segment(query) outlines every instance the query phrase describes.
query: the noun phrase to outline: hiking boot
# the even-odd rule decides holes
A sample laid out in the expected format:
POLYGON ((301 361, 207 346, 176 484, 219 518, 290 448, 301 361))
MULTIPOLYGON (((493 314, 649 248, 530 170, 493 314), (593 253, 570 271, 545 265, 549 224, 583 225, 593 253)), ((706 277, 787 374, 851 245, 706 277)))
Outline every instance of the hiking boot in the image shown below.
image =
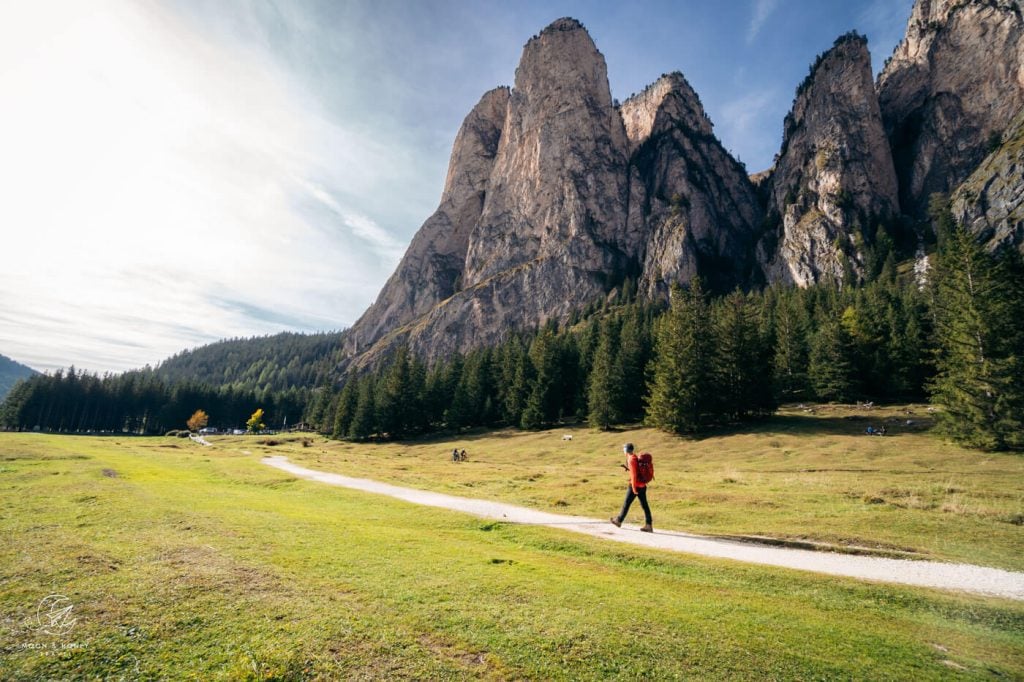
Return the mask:
POLYGON ((652 524, 644 524, 640 529, 641 532, 644 532, 653 533, 653 529, 652 524))
POLYGON ((616 517, 612 517, 608 520, 617 527, 621 527, 622 522, 616 517))

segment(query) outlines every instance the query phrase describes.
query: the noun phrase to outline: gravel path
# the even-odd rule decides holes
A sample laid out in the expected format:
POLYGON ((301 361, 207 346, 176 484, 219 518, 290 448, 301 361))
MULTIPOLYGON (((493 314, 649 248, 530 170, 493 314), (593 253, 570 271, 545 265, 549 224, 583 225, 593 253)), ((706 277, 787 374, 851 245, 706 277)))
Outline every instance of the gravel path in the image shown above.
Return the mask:
POLYGON ((624 543, 660 549, 875 581, 968 592, 1024 601, 1024 574, 973 565, 870 557, 767 546, 700 536, 674 531, 657 531, 652 534, 640 533, 637 526, 614 527, 606 520, 554 514, 503 503, 455 496, 397 486, 367 479, 361 479, 307 469, 290 462, 283 456, 265 457, 262 462, 301 478, 388 496, 417 504, 455 510, 484 518, 513 523, 549 526, 624 543))

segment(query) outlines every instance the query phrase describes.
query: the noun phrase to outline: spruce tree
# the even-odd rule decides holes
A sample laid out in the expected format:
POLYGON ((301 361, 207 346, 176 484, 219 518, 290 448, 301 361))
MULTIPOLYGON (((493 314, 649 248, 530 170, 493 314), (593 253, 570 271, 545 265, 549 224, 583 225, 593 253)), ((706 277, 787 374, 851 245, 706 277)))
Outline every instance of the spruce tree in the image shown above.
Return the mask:
POLYGON ((358 397, 358 383, 355 378, 349 377, 345 382, 340 394, 334 417, 332 434, 334 438, 342 438, 348 435, 349 429, 355 413, 358 397))
MULTIPOLYGON (((516 343, 510 353, 509 363, 512 371, 512 381, 507 393, 505 403, 505 420, 509 425, 521 426, 527 403, 530 397, 535 375, 534 369, 525 346, 521 343, 516 343)), ((539 427, 539 416, 533 415, 530 420, 531 425, 536 420, 539 427)))
POLYGON ((817 398, 823 401, 850 402, 854 397, 853 365, 851 361, 852 345, 845 327, 839 320, 825 319, 820 325, 812 340, 810 352, 808 372, 811 385, 817 398))
POLYGON ((707 307, 700 280, 695 278, 686 292, 674 285, 671 295, 671 306, 658 325, 655 349, 654 369, 648 402, 647 422, 656 428, 675 433, 693 433, 702 428, 704 412, 708 411, 713 394, 711 375, 712 340, 707 307))
POLYGON ((521 421, 522 428, 537 429, 544 424, 553 422, 558 418, 561 405, 561 393, 562 389, 559 350, 554 331, 551 327, 545 327, 536 337, 530 347, 529 359, 534 369, 534 376, 521 421))
POLYGON ((415 410, 415 397, 411 379, 409 354, 407 349, 403 347, 397 352, 390 365, 383 369, 378 386, 376 400, 377 426, 381 432, 391 438, 400 438, 408 433, 410 412, 415 410))
POLYGON ((771 385, 770 376, 762 362, 764 356, 753 311, 745 295, 737 291, 729 295, 715 307, 714 381, 717 412, 730 420, 746 417, 760 411, 762 401, 758 388, 762 384, 771 385))
POLYGON ((807 373, 808 365, 808 322, 803 305, 789 296, 779 298, 776 310, 774 325, 773 379, 775 396, 778 401, 785 401, 805 399, 809 388, 807 373))
POLYGON ((615 362, 618 374, 621 376, 620 409, 622 419, 633 421, 642 419, 647 392, 646 369, 650 353, 650 332, 649 321, 645 315, 642 306, 638 304, 632 304, 623 316, 619 339, 619 347, 615 362))
POLYGON ((349 429, 349 437, 356 440, 365 440, 376 432, 376 414, 374 378, 370 373, 359 379, 358 396, 356 407, 349 429))
POLYGON ((588 422, 591 427, 604 430, 619 422, 622 416, 619 408, 622 402, 623 378, 616 360, 616 349, 619 330, 617 325, 613 319, 607 317, 601 327, 597 348, 593 358, 593 365, 591 369, 588 394, 588 422))
POLYGON ((969 446, 995 450, 1024 447, 1024 332, 1020 321, 1024 318, 1024 293, 1020 276, 1019 258, 1010 253, 995 257, 985 253, 969 231, 953 224, 947 212, 941 218, 940 257, 935 279, 936 374, 929 387, 932 401, 943 408, 939 415, 940 424, 955 439, 969 446))

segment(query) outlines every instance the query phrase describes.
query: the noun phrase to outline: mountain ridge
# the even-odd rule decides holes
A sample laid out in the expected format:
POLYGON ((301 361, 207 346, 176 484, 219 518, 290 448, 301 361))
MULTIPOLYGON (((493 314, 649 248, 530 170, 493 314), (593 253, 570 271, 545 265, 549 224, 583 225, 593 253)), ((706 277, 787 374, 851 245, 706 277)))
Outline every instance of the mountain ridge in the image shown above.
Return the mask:
POLYGON ((19 380, 28 378, 40 372, 28 366, 18 362, 4 355, 0 354, 0 403, 19 380))

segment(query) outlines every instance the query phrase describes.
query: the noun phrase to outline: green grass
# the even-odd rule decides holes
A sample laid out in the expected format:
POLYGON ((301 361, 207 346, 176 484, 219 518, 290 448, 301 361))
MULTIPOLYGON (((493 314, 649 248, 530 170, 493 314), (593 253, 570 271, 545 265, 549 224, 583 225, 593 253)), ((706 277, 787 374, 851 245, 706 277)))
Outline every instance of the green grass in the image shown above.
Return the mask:
MULTIPOLYGON (((500 525, 449 512, 295 479, 257 462, 264 450, 329 459, 340 466, 346 445, 264 446, 249 438, 206 449, 176 438, 123 439, 0 433, 0 679, 462 679, 744 678, 749 679, 926 679, 1024 676, 1024 604, 847 580, 633 548, 543 528, 500 525), (70 633, 58 637, 41 632, 34 617, 40 599, 55 592, 71 599, 78 622, 70 633)), ((501 465, 533 475, 542 492, 531 494, 525 478, 517 493, 547 505, 558 457, 539 455, 533 460, 501 465)), ((529 450, 517 437, 497 434, 467 447, 472 459, 457 473, 489 480, 479 443, 529 450)), ((674 470, 664 449, 659 452, 659 491, 668 486, 674 470)), ((620 503, 614 471, 602 491, 598 506, 620 503)), ((623 434, 593 436, 617 442, 623 434)), ((501 488, 491 481, 475 491, 501 488)))
POLYGON ((606 518, 618 509, 626 482, 620 464, 622 442, 629 440, 655 456, 656 479, 649 492, 657 528, 712 534, 751 535, 917 554, 926 559, 965 562, 1024 571, 1024 456, 975 452, 944 441, 929 431, 930 416, 922 405, 866 410, 848 406, 816 406, 813 413, 793 408, 751 429, 696 439, 679 439, 651 429, 604 433, 580 427, 532 433, 514 431, 479 433, 452 439, 369 445, 318 440, 315 447, 304 447, 293 437, 274 447, 261 446, 254 438, 221 439, 218 447, 257 454, 283 454, 309 467, 467 496, 502 500, 545 510, 606 518), (456 464, 449 461, 452 447, 467 448, 469 462, 456 464), (886 425, 890 435, 880 438, 863 435, 867 425, 886 425), (573 433, 573 441, 562 441, 563 433, 573 433))

